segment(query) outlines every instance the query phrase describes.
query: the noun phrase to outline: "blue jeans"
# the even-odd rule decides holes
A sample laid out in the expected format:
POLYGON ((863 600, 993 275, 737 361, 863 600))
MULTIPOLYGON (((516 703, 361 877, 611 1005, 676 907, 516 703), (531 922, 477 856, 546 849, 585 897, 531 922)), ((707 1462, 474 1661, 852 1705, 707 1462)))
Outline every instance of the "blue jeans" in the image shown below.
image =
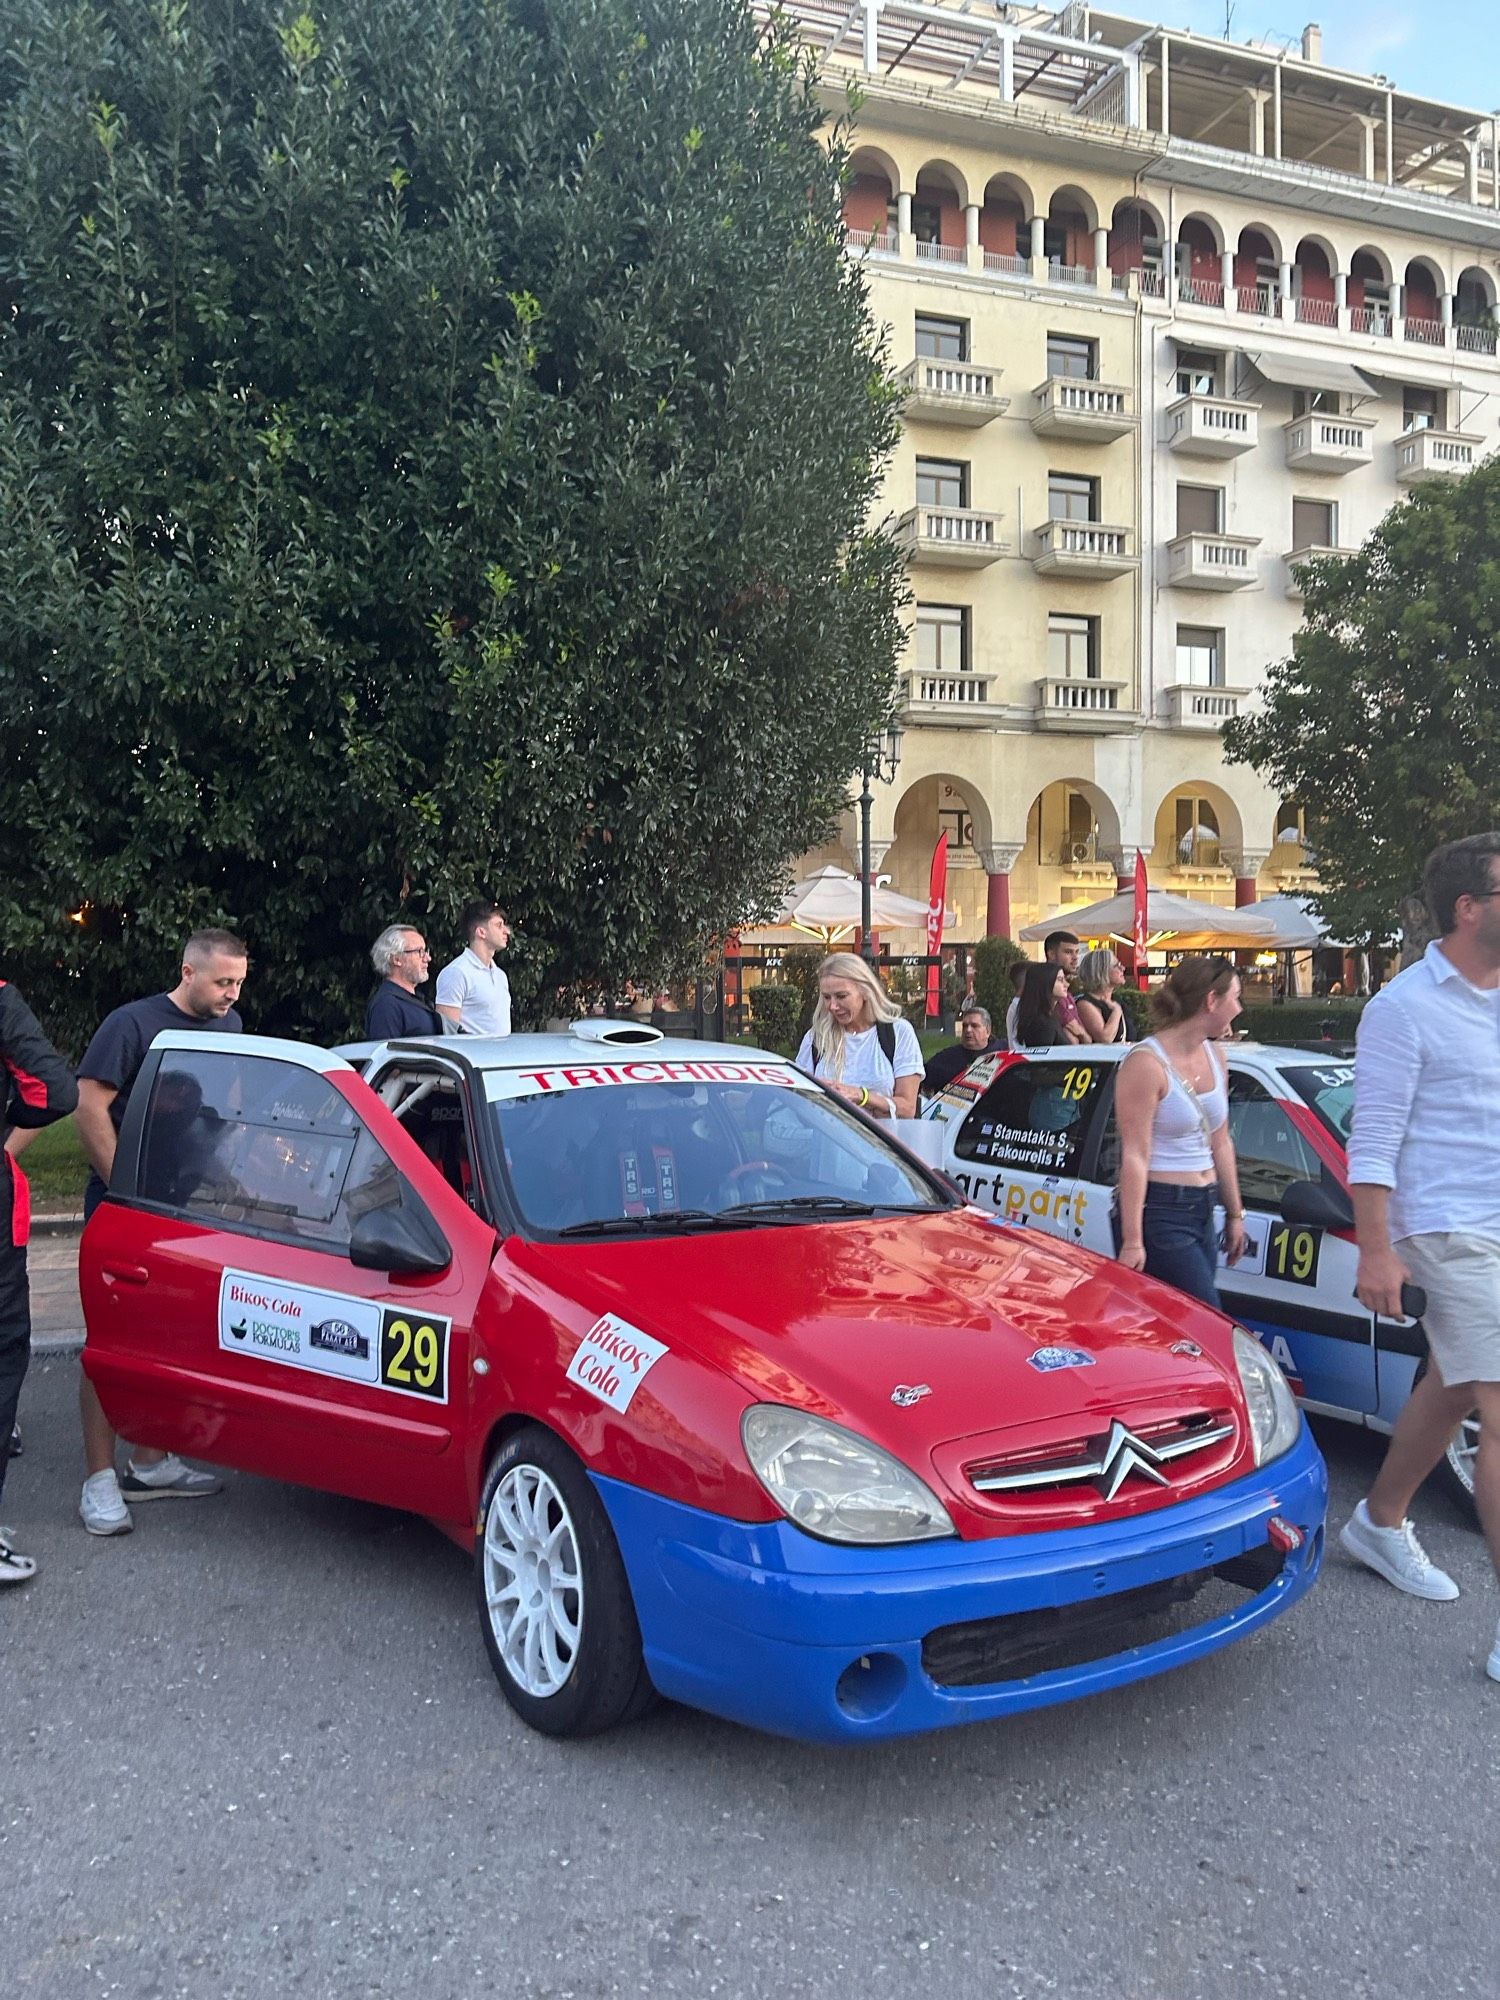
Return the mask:
POLYGON ((1147 1274, 1184 1292, 1217 1309, 1222 1309, 1216 1288, 1217 1240, 1213 1211, 1218 1198, 1217 1186, 1195 1187, 1148 1181, 1141 1224, 1147 1274))

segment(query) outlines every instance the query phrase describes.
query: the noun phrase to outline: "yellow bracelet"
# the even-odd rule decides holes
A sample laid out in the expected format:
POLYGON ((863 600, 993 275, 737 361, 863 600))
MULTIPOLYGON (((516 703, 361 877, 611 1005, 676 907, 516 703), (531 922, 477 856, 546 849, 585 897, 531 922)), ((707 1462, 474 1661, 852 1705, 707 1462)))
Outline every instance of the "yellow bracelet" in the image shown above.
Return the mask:
POLYGON ((870 1099, 870 1094, 867 1088, 861 1087, 860 1107, 864 1108, 868 1106, 870 1099))

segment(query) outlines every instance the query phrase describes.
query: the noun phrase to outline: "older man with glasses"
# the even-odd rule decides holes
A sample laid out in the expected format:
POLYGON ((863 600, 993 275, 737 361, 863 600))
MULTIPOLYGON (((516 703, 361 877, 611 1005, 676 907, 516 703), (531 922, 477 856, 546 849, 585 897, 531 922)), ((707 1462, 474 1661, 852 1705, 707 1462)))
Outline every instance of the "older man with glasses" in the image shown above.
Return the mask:
POLYGON ((417 996, 417 988, 427 980, 431 955, 420 933, 410 926, 390 925, 379 935, 371 949, 371 961, 381 981, 367 1005, 364 1022, 364 1037, 375 1041, 442 1035, 446 1029, 435 1008, 417 996))

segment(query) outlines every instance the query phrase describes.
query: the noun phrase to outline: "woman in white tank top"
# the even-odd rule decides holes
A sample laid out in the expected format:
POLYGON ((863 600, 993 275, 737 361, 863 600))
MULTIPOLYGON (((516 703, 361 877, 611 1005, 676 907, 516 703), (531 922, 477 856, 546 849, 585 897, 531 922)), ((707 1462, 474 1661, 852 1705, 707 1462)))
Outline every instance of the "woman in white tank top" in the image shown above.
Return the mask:
POLYGON ((1225 1249, 1231 1265, 1244 1251, 1243 1209, 1228 1122, 1227 1069, 1218 1043, 1240 1011, 1240 981, 1231 963, 1221 958, 1190 957, 1182 960, 1150 998, 1156 1032, 1121 1061, 1116 1088, 1116 1115, 1122 1144, 1118 1194, 1119 1260, 1217 1307, 1215 1205, 1221 1199, 1226 1213, 1225 1249))

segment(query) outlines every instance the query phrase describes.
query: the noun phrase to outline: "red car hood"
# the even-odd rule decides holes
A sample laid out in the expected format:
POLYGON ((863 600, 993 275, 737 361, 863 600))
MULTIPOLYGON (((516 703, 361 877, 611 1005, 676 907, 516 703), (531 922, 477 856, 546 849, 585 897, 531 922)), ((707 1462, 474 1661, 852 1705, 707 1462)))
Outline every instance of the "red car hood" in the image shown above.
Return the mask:
POLYGON ((950 1487, 963 1465, 1008 1448, 1045 1450, 1105 1432, 1117 1416, 1137 1431, 1201 1411, 1234 1418, 1235 1443, 1214 1456, 1216 1479, 1244 1469, 1244 1407, 1226 1320, 1191 1299, 1094 1255, 1024 1228, 1002 1228, 962 1210, 921 1217, 731 1231, 714 1235, 528 1248, 526 1262, 591 1312, 606 1310, 734 1378, 749 1400, 790 1403, 846 1424, 925 1473, 934 1468, 950 1487))

